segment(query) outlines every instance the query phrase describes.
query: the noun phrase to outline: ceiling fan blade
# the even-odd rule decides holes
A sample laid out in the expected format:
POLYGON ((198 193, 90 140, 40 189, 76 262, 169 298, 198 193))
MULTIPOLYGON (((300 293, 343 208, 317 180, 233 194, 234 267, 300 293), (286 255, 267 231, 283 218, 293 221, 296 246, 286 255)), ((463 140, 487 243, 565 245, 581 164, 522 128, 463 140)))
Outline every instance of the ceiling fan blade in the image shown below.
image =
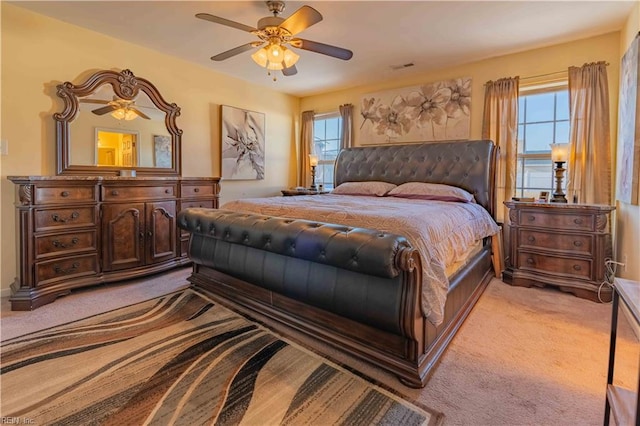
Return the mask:
POLYGON ((211 60, 216 61, 222 61, 229 58, 249 50, 253 49, 255 46, 255 42, 251 42, 237 47, 221 53, 211 57, 211 60))
POLYGON ((134 107, 129 107, 129 109, 139 116, 144 119, 149 119, 151 118, 138 109, 134 107))
POLYGON ((319 22, 323 19, 322 15, 318 11, 311 7, 305 5, 300 8, 280 24, 279 27, 283 28, 290 32, 292 36, 295 35, 307 28, 319 22))
POLYGON ((293 65, 290 67, 281 69, 284 76, 292 76, 296 74, 297 74, 297 69, 295 65, 293 65))
POLYGON ((249 32, 256 31, 256 28, 243 24, 223 18, 206 13, 199 13, 195 15, 198 18, 223 25, 238 29, 244 31, 249 32))
POLYGON ((348 60, 352 58, 353 52, 347 49, 342 48, 318 42, 302 39, 297 38, 290 41, 290 45, 297 48, 323 54, 344 60, 348 60))
POLYGON ((119 108, 113 105, 108 105, 91 111, 97 115, 103 115, 111 112, 119 108))
POLYGON ((93 99, 87 98, 85 99, 79 99, 79 102, 86 103, 104 104, 108 104, 110 101, 98 99, 93 99))

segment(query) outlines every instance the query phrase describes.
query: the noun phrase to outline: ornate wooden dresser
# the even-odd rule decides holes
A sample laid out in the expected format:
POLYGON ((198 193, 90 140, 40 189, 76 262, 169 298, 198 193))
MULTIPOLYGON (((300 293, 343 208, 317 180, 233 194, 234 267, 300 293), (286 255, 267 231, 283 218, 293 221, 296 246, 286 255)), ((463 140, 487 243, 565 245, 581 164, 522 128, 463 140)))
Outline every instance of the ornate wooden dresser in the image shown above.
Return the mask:
POLYGON ((155 177, 128 178, 112 176, 66 176, 45 176, 7 177, 16 184, 18 276, 12 286, 11 306, 13 310, 30 310, 54 300, 74 288, 116 281, 162 271, 189 263, 186 253, 188 237, 176 227, 176 214, 183 208, 195 206, 218 208, 219 178, 155 177))
POLYGON ((508 201, 504 204, 509 208, 510 230, 510 248, 503 280, 507 283, 519 286, 541 286, 552 285, 580 297, 596 301, 609 302, 612 296, 610 286, 602 284, 605 280, 605 260, 612 257, 612 244, 609 223, 610 213, 616 208, 608 205, 594 205, 520 202, 508 201))

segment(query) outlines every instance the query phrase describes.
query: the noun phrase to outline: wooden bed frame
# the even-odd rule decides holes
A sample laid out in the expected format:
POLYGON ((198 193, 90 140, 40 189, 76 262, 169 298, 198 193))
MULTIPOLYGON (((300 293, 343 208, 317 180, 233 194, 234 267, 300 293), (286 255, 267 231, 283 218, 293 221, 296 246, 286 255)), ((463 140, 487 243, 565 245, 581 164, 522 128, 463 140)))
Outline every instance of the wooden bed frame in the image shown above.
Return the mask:
MULTIPOLYGON (((396 256, 396 266, 401 272, 400 280, 403 286, 400 322, 401 332, 392 332, 325 310, 299 299, 286 296, 263 286, 235 277, 228 271, 222 272, 202 258, 201 252, 196 255, 195 239, 192 233, 189 255, 194 259, 193 272, 189 279, 192 284, 231 304, 247 314, 259 314, 302 332, 395 374, 409 387, 423 387, 449 343, 494 275, 492 264, 491 238, 485 239, 481 250, 450 278, 450 285, 444 311, 444 321, 436 327, 422 314, 420 299, 422 292, 420 257, 415 250, 396 256)), ((494 215, 496 149, 492 141, 452 141, 432 143, 360 147, 342 150, 337 159, 335 182, 336 186, 343 182, 380 180, 398 184, 410 181, 432 182, 458 186, 474 194, 476 201, 494 215)), ((192 216, 182 212, 178 217, 179 226, 192 232, 201 225, 187 224, 192 216)))

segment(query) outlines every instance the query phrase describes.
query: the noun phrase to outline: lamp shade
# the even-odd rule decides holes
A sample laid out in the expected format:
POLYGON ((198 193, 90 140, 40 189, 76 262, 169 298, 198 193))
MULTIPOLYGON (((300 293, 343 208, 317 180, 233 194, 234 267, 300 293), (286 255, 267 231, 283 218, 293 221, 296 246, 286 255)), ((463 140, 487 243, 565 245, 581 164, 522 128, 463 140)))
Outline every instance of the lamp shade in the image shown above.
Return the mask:
POLYGON ((550 144, 551 150, 551 157, 553 162, 565 162, 568 160, 569 152, 569 143, 556 143, 550 144))
POLYGON ((310 154, 309 157, 310 166, 317 166, 318 164, 318 156, 316 155, 310 154))
POLYGON ((259 49, 254 53, 251 56, 255 63, 262 67, 266 68, 267 66, 268 59, 267 52, 266 48, 262 48, 260 49, 259 49))

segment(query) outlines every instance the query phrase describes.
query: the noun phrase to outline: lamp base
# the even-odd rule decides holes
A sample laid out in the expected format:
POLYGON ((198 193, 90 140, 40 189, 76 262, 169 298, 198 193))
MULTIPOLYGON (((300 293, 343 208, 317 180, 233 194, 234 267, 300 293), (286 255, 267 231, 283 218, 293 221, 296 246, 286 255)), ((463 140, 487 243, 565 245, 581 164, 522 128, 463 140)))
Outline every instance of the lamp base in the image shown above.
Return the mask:
POLYGON ((568 202, 564 194, 553 194, 553 198, 551 198, 550 202, 555 203, 568 203, 568 202))

